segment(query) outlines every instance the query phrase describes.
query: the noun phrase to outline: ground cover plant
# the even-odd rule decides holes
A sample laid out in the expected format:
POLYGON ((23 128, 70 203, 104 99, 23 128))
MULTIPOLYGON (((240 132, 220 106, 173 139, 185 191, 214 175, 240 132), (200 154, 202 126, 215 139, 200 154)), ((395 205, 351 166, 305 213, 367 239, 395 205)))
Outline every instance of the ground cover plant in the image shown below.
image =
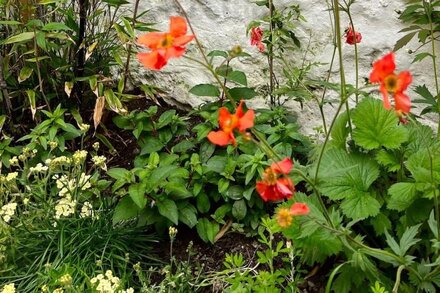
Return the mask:
POLYGON ((328 14, 333 28, 333 55, 330 64, 311 63, 306 56, 311 53, 297 30, 306 19, 301 15, 301 0, 282 7, 272 0, 254 2, 268 13, 244 28, 255 51, 247 52, 240 46, 207 51, 191 19, 180 1, 172 1, 181 15, 170 15, 168 31, 157 31, 139 9, 139 1, 58 1, 0 1, 0 86, 3 105, 0 120, 1 139, 0 210, 0 292, 400 292, 437 292, 440 288, 440 160, 440 127, 425 126, 422 119, 440 114, 440 96, 437 49, 440 32, 440 1, 410 0, 398 18, 409 25, 391 52, 384 52, 372 64, 365 82, 360 75, 363 34, 356 29, 355 0, 327 1, 328 14), (189 94, 213 99, 189 112, 162 106, 158 98, 167 90, 139 83, 129 75, 132 66, 142 66, 154 76, 181 57, 204 69, 212 81, 189 88, 189 94), (434 77, 430 84, 419 84, 416 76, 396 61, 396 53, 411 41, 419 43, 413 62, 429 59, 434 77), (301 134, 297 119, 284 105, 293 101, 301 106, 315 102, 322 121, 317 137, 301 134), (253 88, 237 63, 258 53, 267 59, 267 83, 253 88), (313 79, 312 68, 328 66, 327 79, 313 79), (349 84, 343 67, 351 61, 355 68, 354 84, 349 84), (208 256, 215 265, 208 267, 196 247, 208 247, 208 256), (254 109, 250 106, 255 98, 267 99, 267 109, 254 109), (233 243, 218 256, 215 248, 228 241, 233 243), (299 63, 287 57, 298 53, 304 57, 299 63), (134 104, 134 98, 149 98, 152 102, 134 104), (329 117, 324 108, 333 105, 335 112, 329 117), (419 98, 413 98, 410 89, 413 85, 419 98), (333 66, 338 66, 337 76, 331 76, 333 66), (350 21, 346 27, 341 22, 342 16, 350 21), (18 117, 29 117, 20 126, 18 117), (191 237, 184 245, 180 239, 191 237))

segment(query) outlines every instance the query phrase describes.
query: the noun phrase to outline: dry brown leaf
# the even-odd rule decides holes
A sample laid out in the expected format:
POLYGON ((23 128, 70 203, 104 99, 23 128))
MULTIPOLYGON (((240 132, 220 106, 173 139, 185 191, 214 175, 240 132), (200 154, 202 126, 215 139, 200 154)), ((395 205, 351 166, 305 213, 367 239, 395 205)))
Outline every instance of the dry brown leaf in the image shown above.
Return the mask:
POLYGON ((93 118, 94 120, 94 122, 95 132, 101 120, 103 114, 105 103, 105 97, 103 96, 96 98, 96 101, 93 118))

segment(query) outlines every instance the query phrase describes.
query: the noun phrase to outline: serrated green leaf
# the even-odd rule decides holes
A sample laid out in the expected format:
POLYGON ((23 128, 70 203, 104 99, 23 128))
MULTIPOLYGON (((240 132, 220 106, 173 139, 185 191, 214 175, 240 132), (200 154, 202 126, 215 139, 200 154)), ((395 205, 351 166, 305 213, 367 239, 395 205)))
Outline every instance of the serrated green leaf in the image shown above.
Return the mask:
POLYGON ((379 213, 381 206, 379 202, 369 193, 365 192, 356 192, 356 193, 342 201, 340 206, 344 214, 348 217, 352 219, 363 219, 367 218, 371 216, 375 216, 379 213))
POLYGON ((326 151, 322 159, 319 180, 319 186, 323 194, 334 200, 347 198, 358 193, 368 192, 370 185, 379 177, 379 169, 377 164, 368 157, 363 155, 349 154, 342 150, 338 149, 331 149, 326 151))
POLYGON ((400 211, 407 209, 414 201, 417 197, 417 193, 416 184, 411 182, 401 182, 394 184, 388 189, 388 193, 391 197, 388 202, 388 208, 400 211))
POLYGON ((383 106, 382 101, 370 98, 364 98, 358 105, 354 111, 352 117, 353 123, 356 127, 353 131, 353 139, 358 145, 368 150, 384 147, 388 149, 393 149, 397 148, 408 139, 408 132, 402 125, 398 125, 398 119, 394 112, 386 110, 383 106))
POLYGON ((388 150, 381 150, 376 153, 376 154, 375 158, 378 163, 383 166, 386 167, 389 172, 395 172, 401 169, 401 163, 396 153, 388 150))
POLYGON ((347 125, 348 123, 348 115, 346 111, 338 116, 335 122, 334 126, 332 130, 331 135, 332 141, 331 139, 332 145, 333 145, 338 148, 345 149, 346 145, 347 138, 349 133, 349 129, 347 125))

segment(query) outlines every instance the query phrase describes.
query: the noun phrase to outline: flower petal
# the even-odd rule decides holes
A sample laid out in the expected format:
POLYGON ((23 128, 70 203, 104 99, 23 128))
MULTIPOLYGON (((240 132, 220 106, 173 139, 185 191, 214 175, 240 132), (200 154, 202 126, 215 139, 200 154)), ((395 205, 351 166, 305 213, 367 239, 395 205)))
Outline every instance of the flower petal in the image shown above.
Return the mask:
POLYGON ((272 196, 271 195, 269 191, 271 190, 269 188, 268 190, 268 185, 262 181, 258 181, 256 185, 256 189, 260 196, 265 202, 269 201, 272 196))
POLYGON ((184 36, 187 32, 187 24, 185 18, 184 18, 180 16, 174 16, 170 17, 170 33, 172 36, 177 38, 178 37, 184 36))
POLYGON ((301 215, 305 215, 309 213, 310 211, 309 207, 304 203, 296 203, 292 205, 290 209, 290 214, 294 216, 301 215))
POLYGON ((242 132, 249 128, 251 128, 254 126, 254 122, 255 114, 253 110, 248 110, 244 115, 244 116, 240 118, 239 123, 239 131, 242 132))
POLYGON ((209 141, 215 145, 224 146, 228 145, 232 140, 233 143, 233 140, 230 135, 221 130, 219 131, 211 131, 207 136, 209 141))
POLYGON ((375 83, 383 82, 384 78, 389 75, 393 73, 396 67, 394 60, 394 53, 390 53, 386 55, 381 59, 373 63, 373 69, 370 75, 370 82, 375 83))
POLYGON ((165 57, 166 59, 173 58, 177 58, 183 56, 185 52, 185 48, 181 47, 169 47, 171 48, 167 48, 166 51, 165 57))
POLYGON ((153 52, 145 53, 138 53, 137 56, 138 60, 147 68, 154 70, 159 70, 164 67, 167 63, 167 59, 161 54, 157 51, 151 51, 153 52))
POLYGON ((397 92, 399 93, 395 93, 394 96, 395 110, 398 111, 403 112, 401 113, 407 114, 410 112, 411 108, 411 101, 409 97, 403 93, 401 92, 397 92))
POLYGON ((137 40, 138 44, 149 48, 153 50, 157 49, 159 45, 163 43, 166 38, 166 34, 165 33, 155 32, 149 32, 151 33, 144 34, 139 36, 137 40))
POLYGON ((182 47, 186 45, 188 43, 194 39, 194 35, 183 35, 185 36, 178 37, 173 40, 173 46, 178 46, 182 47))
POLYGON ((289 174, 293 166, 293 162, 292 161, 290 158, 285 158, 285 159, 279 162, 276 162, 272 163, 271 167, 274 171, 275 172, 279 174, 289 174))
POLYGON ((386 89, 384 84, 381 84, 380 89, 381 94, 382 92, 384 108, 388 110, 391 109, 391 104, 389 99, 387 90, 386 89))
POLYGON ((292 185, 290 179, 286 180, 283 180, 283 178, 279 179, 278 178, 276 185, 276 191, 278 192, 278 196, 281 198, 290 198, 293 194, 292 185))
POLYGON ((408 71, 404 71, 398 74, 397 88, 396 92, 402 92, 406 90, 411 82, 412 82, 412 76, 410 72, 408 71))
POLYGON ((219 110, 219 114, 218 119, 220 128, 225 128, 226 124, 230 123, 231 118, 232 120, 232 115, 226 107, 221 107, 219 110))

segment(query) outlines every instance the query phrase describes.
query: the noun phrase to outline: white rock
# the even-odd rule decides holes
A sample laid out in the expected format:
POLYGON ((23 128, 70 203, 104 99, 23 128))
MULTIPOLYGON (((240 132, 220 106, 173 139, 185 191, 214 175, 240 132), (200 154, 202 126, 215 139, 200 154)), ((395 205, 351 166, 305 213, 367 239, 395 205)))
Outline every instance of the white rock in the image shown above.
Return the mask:
MULTIPOLYGON (((208 51, 216 49, 227 50, 239 44, 253 57, 232 63, 235 68, 245 71, 248 77, 249 86, 254 87, 266 85, 268 81, 267 60, 255 47, 251 47, 246 31, 248 23, 267 14, 267 8, 257 6, 248 0, 179 0, 188 13, 198 37, 208 51)), ((363 39, 359 45, 360 79, 362 86, 364 78, 368 78, 372 62, 392 50, 395 43, 403 34, 397 32, 408 25, 402 23, 398 18, 397 10, 404 10, 404 0, 365 0, 356 2, 351 6, 356 30, 362 33, 363 39)), ((139 63, 133 62, 134 75, 138 81, 157 85, 167 91, 166 99, 170 103, 191 108, 206 102, 210 98, 202 98, 187 93, 194 85, 213 82, 212 78, 206 70, 184 58, 174 59, 161 71, 144 70, 139 63)), ((311 38, 310 47, 313 53, 306 56, 309 60, 329 64, 333 50, 330 19, 326 2, 332 1, 314 0, 291 1, 287 0, 273 0, 278 9, 292 3, 298 3, 307 21, 298 28, 298 34, 304 48, 311 38)), ((396 55, 397 71, 410 70, 415 78, 409 92, 412 99, 418 98, 414 92, 415 86, 425 84, 430 88, 434 89, 434 76, 429 57, 419 63, 411 64, 414 57, 402 48, 396 55)), ((168 30, 169 16, 180 14, 173 0, 140 1, 141 10, 150 9, 143 20, 157 22, 158 30, 168 30)), ((309 134, 314 132, 314 128, 323 125, 315 101, 309 101, 302 110, 298 102, 290 102, 285 105, 298 113, 303 132, 309 134)), ((354 55, 354 47, 343 44, 344 63, 347 82, 354 83, 355 78, 354 55)), ((328 64, 314 69, 311 76, 324 80, 327 74, 328 64)), ((187 56, 201 58, 193 42, 188 48, 187 56)), ((260 97, 248 103, 254 107, 265 106, 266 97, 260 97)), ((339 78, 339 67, 336 62, 332 72, 332 80, 337 82, 339 78)), ((331 119, 335 109, 328 104, 325 109, 327 120, 331 119)), ((348 18, 342 14, 341 29, 344 30, 348 24, 348 18)), ((292 54, 292 62, 302 62, 302 55, 292 54)), ((418 43, 414 41, 405 48, 414 49, 418 47, 418 43)), ((281 66, 277 66, 278 72, 281 66)))

